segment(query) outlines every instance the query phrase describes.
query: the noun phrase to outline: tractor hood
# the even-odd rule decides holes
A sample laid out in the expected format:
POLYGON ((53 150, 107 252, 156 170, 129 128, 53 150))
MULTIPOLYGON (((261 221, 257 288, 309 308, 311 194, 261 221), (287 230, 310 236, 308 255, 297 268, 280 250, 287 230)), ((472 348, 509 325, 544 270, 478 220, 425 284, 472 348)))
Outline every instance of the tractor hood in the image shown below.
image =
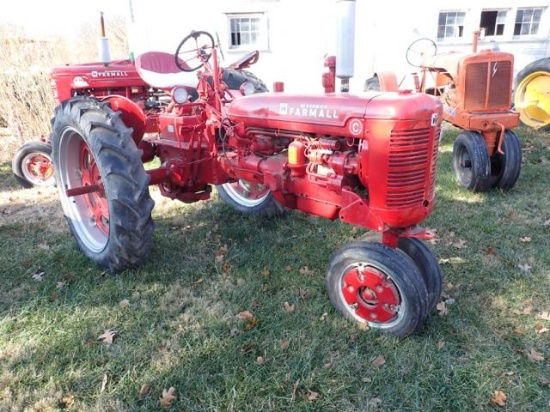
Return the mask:
POLYGON ((367 128, 363 128, 364 120, 380 120, 403 121, 424 119, 429 118, 436 110, 439 101, 430 96, 422 94, 414 94, 409 91, 401 91, 388 93, 370 92, 361 95, 339 94, 335 93, 320 95, 300 95, 281 93, 266 93, 256 94, 239 98, 232 102, 227 109, 227 115, 235 123, 244 122, 246 126, 290 130, 295 130, 308 133, 332 133, 359 138, 367 128))

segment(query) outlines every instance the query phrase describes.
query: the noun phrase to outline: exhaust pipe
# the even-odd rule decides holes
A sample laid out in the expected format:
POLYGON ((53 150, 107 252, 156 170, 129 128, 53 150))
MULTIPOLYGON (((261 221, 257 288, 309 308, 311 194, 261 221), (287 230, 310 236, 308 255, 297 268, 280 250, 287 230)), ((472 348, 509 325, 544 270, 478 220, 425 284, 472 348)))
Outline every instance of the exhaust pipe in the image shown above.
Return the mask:
POLYGON ((354 74, 354 50, 355 28, 355 0, 336 0, 337 24, 337 41, 336 64, 336 75, 341 81, 341 92, 349 92, 349 80, 354 74))
POLYGON ((109 40, 106 36, 105 31, 104 17, 103 12, 100 12, 100 34, 98 50, 99 54, 99 61, 107 67, 111 61, 109 42, 109 40))

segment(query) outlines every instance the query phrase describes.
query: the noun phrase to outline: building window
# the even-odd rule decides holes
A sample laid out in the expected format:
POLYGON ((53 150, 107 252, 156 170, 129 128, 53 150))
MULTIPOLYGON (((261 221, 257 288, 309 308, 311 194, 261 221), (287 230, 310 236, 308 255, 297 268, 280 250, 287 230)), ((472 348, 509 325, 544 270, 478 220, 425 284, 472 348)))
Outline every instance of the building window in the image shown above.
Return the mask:
POLYGON ((449 38, 463 37, 464 26, 465 12, 440 12, 439 15, 438 31, 437 40, 443 40, 449 38))
POLYGON ((522 9, 517 10, 515 25, 514 30, 514 36, 535 35, 537 34, 543 10, 542 8, 526 8, 522 9))
POLYGON ((229 29, 229 48, 237 50, 255 50, 253 49, 263 50, 267 50, 267 27, 266 16, 262 13, 255 13, 251 14, 228 15, 229 29))
POLYGON ((506 10, 495 10, 493 11, 482 11, 480 23, 480 27, 486 36, 502 36, 504 33, 504 29, 506 17, 507 13, 506 10))

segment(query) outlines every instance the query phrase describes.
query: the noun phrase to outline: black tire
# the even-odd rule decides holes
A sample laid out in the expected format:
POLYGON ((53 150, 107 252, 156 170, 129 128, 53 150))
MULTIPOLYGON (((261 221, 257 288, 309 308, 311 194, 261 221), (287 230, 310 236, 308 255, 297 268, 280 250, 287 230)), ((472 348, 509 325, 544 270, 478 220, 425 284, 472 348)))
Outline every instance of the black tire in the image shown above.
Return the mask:
POLYGON ((241 85, 246 81, 254 85, 254 93, 259 93, 268 92, 268 89, 264 82, 251 72, 244 70, 237 70, 228 68, 224 68, 222 80, 227 85, 230 90, 239 90, 241 85))
POLYGON ((261 185, 254 183, 247 182, 243 180, 219 185, 218 184, 217 189, 218 194, 223 201, 234 209, 242 213, 257 214, 267 216, 274 216, 283 213, 284 210, 281 204, 273 197, 272 193, 261 185))
POLYGON ((365 91, 374 91, 379 92, 381 89, 379 78, 379 77, 375 75, 374 77, 369 78, 365 81, 364 90, 365 91))
POLYGON ((141 154, 132 138, 132 130, 126 127, 118 114, 114 112, 106 102, 101 103, 91 98, 78 97, 64 102, 56 108, 51 141, 55 175, 63 209, 71 231, 82 251, 99 266, 115 271, 139 265, 147 256, 152 246, 152 238, 155 225, 151 217, 154 203, 149 194, 148 184, 150 179, 141 162, 141 154), (96 184, 103 189, 90 193, 69 197, 66 190, 96 184))
POLYGON ((454 142, 453 153, 453 170, 459 184, 465 188, 475 192, 483 192, 488 190, 490 186, 490 162, 485 142, 480 133, 468 131, 464 131, 459 134, 454 142))
POLYGON ((426 318, 428 303, 428 294, 421 275, 413 261, 401 252, 381 244, 365 242, 353 242, 339 250, 331 257, 325 280, 330 301, 341 314, 348 319, 395 336, 406 336, 418 331, 426 318))
POLYGON ((527 127, 538 129, 545 131, 550 131, 550 91, 550 58, 544 58, 535 61, 524 67, 516 76, 514 82, 514 108, 520 115, 520 122, 527 127))
POLYGON ((15 177, 20 184, 25 188, 49 186, 53 186, 55 182, 53 166, 51 160, 51 146, 43 142, 29 142, 21 146, 16 153, 12 161, 12 170, 15 177))
POLYGON ((503 154, 496 152, 491 158, 491 176, 492 186, 501 189, 510 189, 514 187, 520 175, 522 160, 522 153, 521 144, 517 135, 512 130, 506 130, 502 148, 503 154))
MULTIPOLYGON (((420 239, 402 237, 398 239, 397 248, 408 256, 415 264, 421 274, 427 289, 428 297, 428 313, 432 311, 436 306, 440 299, 442 291, 443 276, 436 257, 425 243, 420 239)), ((382 233, 370 231, 359 238, 360 241, 373 242, 381 242, 382 238, 382 233)))

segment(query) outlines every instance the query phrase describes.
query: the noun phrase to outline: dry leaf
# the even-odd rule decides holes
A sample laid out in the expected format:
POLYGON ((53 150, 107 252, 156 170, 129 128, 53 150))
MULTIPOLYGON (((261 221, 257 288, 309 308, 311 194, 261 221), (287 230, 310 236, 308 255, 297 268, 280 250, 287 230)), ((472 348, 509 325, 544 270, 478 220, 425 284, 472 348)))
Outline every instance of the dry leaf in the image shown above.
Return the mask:
POLYGON ((266 278, 269 277, 270 273, 270 270, 268 268, 264 267, 261 273, 262 273, 262 276, 266 278))
POLYGON ((543 386, 550 386, 550 380, 549 380, 545 378, 541 378, 540 381, 540 385, 543 386))
POLYGON ((448 314, 448 310, 446 305, 445 302, 439 302, 436 306, 437 311, 438 311, 440 316, 444 316, 448 314))
POLYGON ((159 399, 160 406, 163 407, 169 407, 176 398, 175 393, 175 388, 171 386, 168 390, 164 389, 162 393, 162 395, 159 399))
POLYGON ((292 266, 288 265, 286 267, 285 265, 285 269, 287 272, 291 272, 292 270, 292 266))
POLYGON ((526 304, 525 308, 522 310, 513 310, 512 313, 520 315, 530 315, 532 311, 533 307, 532 303, 529 301, 525 301, 522 303, 526 304))
POLYGON ((445 341, 441 340, 436 343, 436 348, 439 350, 443 349, 445 345, 445 341))
POLYGON ((319 395, 320 394, 316 392, 308 389, 308 393, 307 397, 308 401, 313 401, 317 399, 319 395))
POLYGON ((307 266, 303 266, 305 267, 300 268, 299 273, 303 275, 308 275, 312 273, 312 272, 307 266))
POLYGON ((532 268, 529 264, 521 264, 517 266, 522 271, 526 273, 529 273, 532 268))
POLYGON ((50 248, 50 247, 46 242, 42 242, 37 245, 38 248, 42 250, 49 250, 50 248))
POLYGON ((241 320, 251 320, 255 317, 254 316, 250 311, 242 311, 237 314, 236 317, 241 320))
POLYGON ((64 409, 71 409, 74 405, 74 398, 75 398, 73 394, 70 393, 66 395, 60 400, 60 406, 64 409))
POLYGON ((222 272, 226 274, 230 272, 231 266, 229 263, 225 262, 222 266, 222 272))
POLYGON ((379 398, 372 398, 368 400, 367 403, 368 406, 372 406, 373 408, 377 408, 382 404, 382 400, 379 398))
POLYGON ((122 308, 125 308, 129 306, 129 300, 127 299, 125 299, 119 302, 119 306, 122 308))
POLYGON ((289 313, 293 313, 295 308, 295 306, 293 303, 292 305, 285 301, 283 306, 286 312, 289 313))
POLYGON ((324 369, 330 369, 332 367, 332 363, 325 363, 323 366, 324 369))
POLYGON ((541 314, 537 315, 537 318, 540 319, 545 320, 549 320, 550 322, 550 312, 542 312, 541 314))
POLYGON ((543 226, 550 226, 550 219, 546 220, 543 224, 543 226))
POLYGON ((541 362, 545 359, 543 354, 539 352, 534 348, 531 348, 527 353, 527 357, 531 360, 537 362, 541 362))
POLYGON ((98 336, 97 339, 103 341, 104 343, 111 344, 113 343, 114 336, 115 336, 117 332, 116 331, 111 329, 108 329, 104 331, 104 333, 98 336))
POLYGON ((105 373, 102 380, 102 384, 100 389, 100 393, 103 393, 105 390, 108 380, 108 375, 105 373))
POLYGON ((520 238, 520 242, 524 243, 528 243, 532 241, 532 238, 528 236, 525 236, 520 238))
POLYGON ((279 345, 282 350, 286 350, 288 348, 289 344, 289 340, 279 340, 279 345))
POLYGON ((459 239, 459 241, 454 243, 453 244, 454 247, 459 249, 466 248, 466 244, 467 242, 465 240, 459 239))
POLYGON ((325 314, 324 312, 320 318, 321 321, 323 321, 328 317, 328 313, 326 311, 325 314))
POLYGON ((57 289, 61 289, 69 285, 65 282, 57 282, 56 287, 57 289))
POLYGON ((294 401, 296 396, 296 392, 300 382, 299 378, 293 385, 293 389, 291 395, 291 401, 294 401))
POLYGON ((386 362, 385 358, 381 355, 380 355, 376 357, 372 362, 373 365, 380 366, 384 365, 386 362))
POLYGON ((227 245, 223 245, 216 253, 216 262, 220 263, 223 262, 228 251, 228 249, 227 245))
POLYGON ((504 392, 500 391, 496 390, 498 391, 494 391, 493 395, 490 401, 492 405, 499 406, 505 406, 506 402, 506 396, 504 392))
POLYGON ((258 365, 262 365, 265 364, 266 360, 263 356, 258 356, 256 360, 256 362, 258 365))
POLYGON ((139 400, 143 399, 143 397, 149 393, 150 389, 150 385, 148 384, 143 384, 140 390, 138 397, 139 400))
POLYGON ((549 331, 549 329, 545 327, 541 324, 536 324, 535 327, 536 333, 539 334, 545 333, 549 331))
POLYGON ((42 281, 45 274, 45 273, 43 270, 39 269, 32 275, 32 279, 36 280, 36 281, 40 282, 42 281))

